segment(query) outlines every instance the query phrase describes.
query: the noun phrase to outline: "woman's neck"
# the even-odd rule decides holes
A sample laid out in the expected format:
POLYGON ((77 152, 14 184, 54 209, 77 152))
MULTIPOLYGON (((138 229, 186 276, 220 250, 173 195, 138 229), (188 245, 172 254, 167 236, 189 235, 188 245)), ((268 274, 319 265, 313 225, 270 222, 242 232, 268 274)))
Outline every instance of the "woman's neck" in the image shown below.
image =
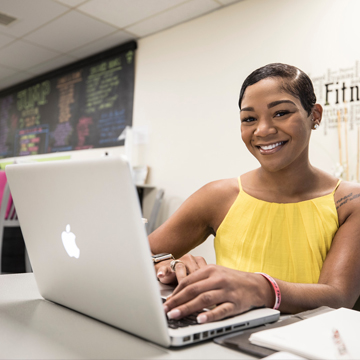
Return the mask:
POLYGON ((288 168, 274 172, 268 172, 265 168, 261 167, 242 176, 242 184, 244 191, 256 198, 269 202, 290 203, 307 200, 325 195, 331 191, 334 186, 334 178, 327 176, 320 170, 309 164, 306 166, 297 166, 292 169, 288 168))
POLYGON ((299 167, 292 169, 288 168, 274 172, 269 172, 265 169, 261 167, 255 171, 254 176, 256 177, 260 184, 266 184, 266 190, 280 193, 290 197, 302 194, 317 185, 319 177, 316 169, 308 162, 307 166, 299 167))

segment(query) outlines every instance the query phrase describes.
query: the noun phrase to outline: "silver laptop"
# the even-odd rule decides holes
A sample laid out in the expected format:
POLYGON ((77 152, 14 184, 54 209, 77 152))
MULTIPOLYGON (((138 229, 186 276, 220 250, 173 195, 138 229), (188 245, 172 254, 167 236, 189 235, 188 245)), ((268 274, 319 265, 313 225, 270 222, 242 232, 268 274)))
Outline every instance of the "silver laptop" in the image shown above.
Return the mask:
POLYGON ((257 309, 235 317, 213 323, 193 325, 169 329, 162 305, 161 293, 154 269, 137 193, 133 183, 128 163, 119 156, 87 160, 69 160, 11 165, 6 167, 6 172, 33 270, 40 293, 44 298, 65 306, 165 347, 186 345, 208 339, 215 336, 275 321, 279 318, 279 312, 271 309, 257 309))

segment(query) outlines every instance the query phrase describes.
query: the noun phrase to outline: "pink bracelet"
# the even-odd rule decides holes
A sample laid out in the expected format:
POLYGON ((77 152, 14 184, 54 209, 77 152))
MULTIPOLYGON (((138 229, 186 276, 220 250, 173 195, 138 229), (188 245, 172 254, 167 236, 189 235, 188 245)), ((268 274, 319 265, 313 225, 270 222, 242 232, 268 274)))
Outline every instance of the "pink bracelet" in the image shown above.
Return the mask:
POLYGON ((260 272, 256 272, 256 274, 259 274, 266 278, 269 281, 273 288, 275 293, 275 303, 273 307, 275 310, 279 309, 281 302, 281 292, 279 287, 275 280, 272 277, 265 273, 260 272))

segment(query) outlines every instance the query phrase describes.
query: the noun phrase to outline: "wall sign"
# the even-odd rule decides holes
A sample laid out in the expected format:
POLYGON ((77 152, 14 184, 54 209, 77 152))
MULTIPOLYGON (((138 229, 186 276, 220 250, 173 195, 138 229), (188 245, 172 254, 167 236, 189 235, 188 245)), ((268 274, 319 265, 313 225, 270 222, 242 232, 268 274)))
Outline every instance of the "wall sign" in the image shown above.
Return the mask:
POLYGON ((333 145, 338 148, 338 158, 336 175, 342 177, 347 180, 353 180, 360 181, 360 78, 360 61, 355 61, 354 66, 336 69, 328 69, 323 75, 311 77, 317 97, 317 102, 321 104, 323 108, 323 117, 320 128, 325 136, 332 134, 336 136, 336 142, 338 143, 333 145))

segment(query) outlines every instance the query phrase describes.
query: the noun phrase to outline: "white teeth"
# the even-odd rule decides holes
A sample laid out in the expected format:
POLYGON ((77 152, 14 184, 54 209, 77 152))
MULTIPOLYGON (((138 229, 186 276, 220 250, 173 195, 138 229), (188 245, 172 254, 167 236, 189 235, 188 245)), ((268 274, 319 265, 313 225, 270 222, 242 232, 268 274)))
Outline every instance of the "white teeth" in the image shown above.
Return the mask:
POLYGON ((261 149, 265 150, 269 150, 274 149, 274 148, 283 144, 283 142, 279 142, 277 143, 265 146, 260 146, 261 149))

